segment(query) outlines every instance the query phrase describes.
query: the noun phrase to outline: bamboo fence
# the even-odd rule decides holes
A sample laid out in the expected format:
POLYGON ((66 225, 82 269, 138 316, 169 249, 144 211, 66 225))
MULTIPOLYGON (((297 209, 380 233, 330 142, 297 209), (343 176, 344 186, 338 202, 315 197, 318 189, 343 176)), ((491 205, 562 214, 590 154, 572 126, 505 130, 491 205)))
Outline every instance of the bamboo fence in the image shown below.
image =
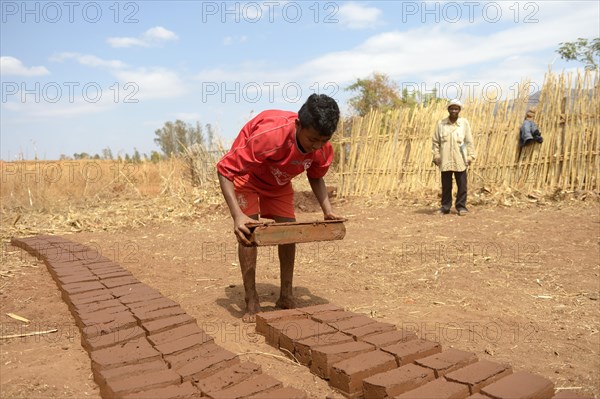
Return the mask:
MULTIPOLYGON (((535 143, 520 149, 519 144, 519 130, 526 112, 532 106, 527 95, 505 100, 475 99, 467 102, 461 113, 471 124, 477 157, 468 174, 471 189, 483 188, 487 191, 514 190, 526 193, 549 193, 558 190, 597 190, 600 165, 600 96, 598 72, 589 72, 572 75, 548 73, 545 77, 538 102, 535 106, 537 110, 536 121, 544 139, 542 144, 535 143)), ((338 195, 342 197, 382 195, 391 196, 428 189, 438 189, 440 185, 440 172, 432 163, 431 140, 436 121, 447 116, 446 103, 437 102, 426 106, 406 107, 384 113, 373 111, 364 117, 356 117, 348 121, 342 121, 334 140, 335 149, 338 154, 336 168, 339 180, 338 195)), ((517 93, 529 93, 527 89, 517 93)), ((522 86, 529 87, 526 81, 522 86)))

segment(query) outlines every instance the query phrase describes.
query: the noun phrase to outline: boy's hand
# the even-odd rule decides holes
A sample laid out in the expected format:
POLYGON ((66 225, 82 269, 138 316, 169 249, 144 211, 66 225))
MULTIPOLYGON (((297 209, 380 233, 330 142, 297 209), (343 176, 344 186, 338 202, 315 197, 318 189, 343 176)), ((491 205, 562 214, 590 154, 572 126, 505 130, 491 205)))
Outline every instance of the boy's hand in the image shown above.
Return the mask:
POLYGON ((332 213, 327 213, 325 214, 324 215, 324 220, 346 220, 346 218, 337 215, 332 213))
POLYGON ((254 223, 257 221, 244 214, 234 218, 234 233, 239 243, 246 246, 252 246, 251 242, 247 238, 251 233, 246 224, 249 223, 254 223))

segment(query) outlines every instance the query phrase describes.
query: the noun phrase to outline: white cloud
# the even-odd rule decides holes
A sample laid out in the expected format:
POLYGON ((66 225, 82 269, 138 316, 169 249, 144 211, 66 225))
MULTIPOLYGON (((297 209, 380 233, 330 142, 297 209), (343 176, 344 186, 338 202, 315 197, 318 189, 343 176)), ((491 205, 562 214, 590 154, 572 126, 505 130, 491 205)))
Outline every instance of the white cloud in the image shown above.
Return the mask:
POLYGON ((0 71, 3 76, 13 75, 20 76, 41 76, 50 74, 49 70, 43 66, 30 67, 26 67, 20 60, 14 57, 8 56, 2 56, 0 59, 0 71))
POLYGON ((196 112, 187 113, 183 112, 179 112, 174 115, 176 119, 178 119, 187 122, 193 122, 200 121, 200 114, 196 112))
POLYGON ((366 6, 353 2, 349 2, 339 6, 339 22, 350 29, 361 29, 376 27, 380 21, 379 19, 382 13, 380 9, 373 7, 366 6))
POLYGON ((245 35, 241 35, 243 36, 228 36, 223 39, 223 45, 227 46, 236 43, 245 43, 248 39, 249 38, 245 35))
POLYGON ((94 55, 75 53, 69 52, 64 52, 58 54, 51 57, 50 60, 53 61, 61 62, 68 59, 74 59, 82 65, 93 67, 104 67, 112 69, 118 69, 127 67, 127 65, 121 61, 117 60, 105 60, 98 57, 94 55))
POLYGON ((149 29, 142 34, 139 38, 129 37, 111 37, 106 40, 111 47, 121 48, 125 48, 137 46, 142 47, 154 47, 159 46, 168 41, 178 40, 178 36, 173 32, 168 30, 161 26, 157 26, 149 29))
POLYGON ((133 87, 139 89, 134 96, 141 101, 151 99, 162 99, 178 97, 186 92, 186 86, 178 74, 170 70, 163 68, 139 68, 134 70, 123 70, 115 71, 114 74, 119 80, 125 84, 129 84, 133 87))

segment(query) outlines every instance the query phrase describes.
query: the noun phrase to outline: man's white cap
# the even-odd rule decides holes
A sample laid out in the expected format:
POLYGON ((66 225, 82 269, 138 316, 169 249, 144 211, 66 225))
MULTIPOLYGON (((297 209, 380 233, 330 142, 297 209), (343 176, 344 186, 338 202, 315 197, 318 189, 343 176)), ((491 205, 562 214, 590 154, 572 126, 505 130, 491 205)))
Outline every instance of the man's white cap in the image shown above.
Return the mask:
POLYGON ((453 105, 457 105, 458 106, 462 109, 463 106, 460 100, 458 99, 453 99, 448 103, 447 108, 448 108, 453 105))

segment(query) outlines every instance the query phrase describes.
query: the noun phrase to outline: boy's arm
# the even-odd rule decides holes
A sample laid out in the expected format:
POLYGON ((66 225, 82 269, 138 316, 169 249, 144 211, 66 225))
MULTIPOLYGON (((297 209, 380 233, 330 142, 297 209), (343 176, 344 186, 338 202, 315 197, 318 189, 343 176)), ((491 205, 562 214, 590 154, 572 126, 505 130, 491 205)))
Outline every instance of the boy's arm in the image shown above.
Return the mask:
POLYGON ((254 220, 243 213, 237 201, 233 182, 224 177, 219 171, 218 176, 221 189, 222 192, 229 209, 234 222, 234 232, 238 241, 244 245, 252 245, 246 236, 252 232, 246 227, 245 223, 256 222, 254 220))
POLYGON ((323 178, 312 178, 308 177, 309 182, 312 190, 316 197, 323 211, 325 220, 340 220, 344 219, 344 218, 334 214, 328 195, 325 183, 323 178))

